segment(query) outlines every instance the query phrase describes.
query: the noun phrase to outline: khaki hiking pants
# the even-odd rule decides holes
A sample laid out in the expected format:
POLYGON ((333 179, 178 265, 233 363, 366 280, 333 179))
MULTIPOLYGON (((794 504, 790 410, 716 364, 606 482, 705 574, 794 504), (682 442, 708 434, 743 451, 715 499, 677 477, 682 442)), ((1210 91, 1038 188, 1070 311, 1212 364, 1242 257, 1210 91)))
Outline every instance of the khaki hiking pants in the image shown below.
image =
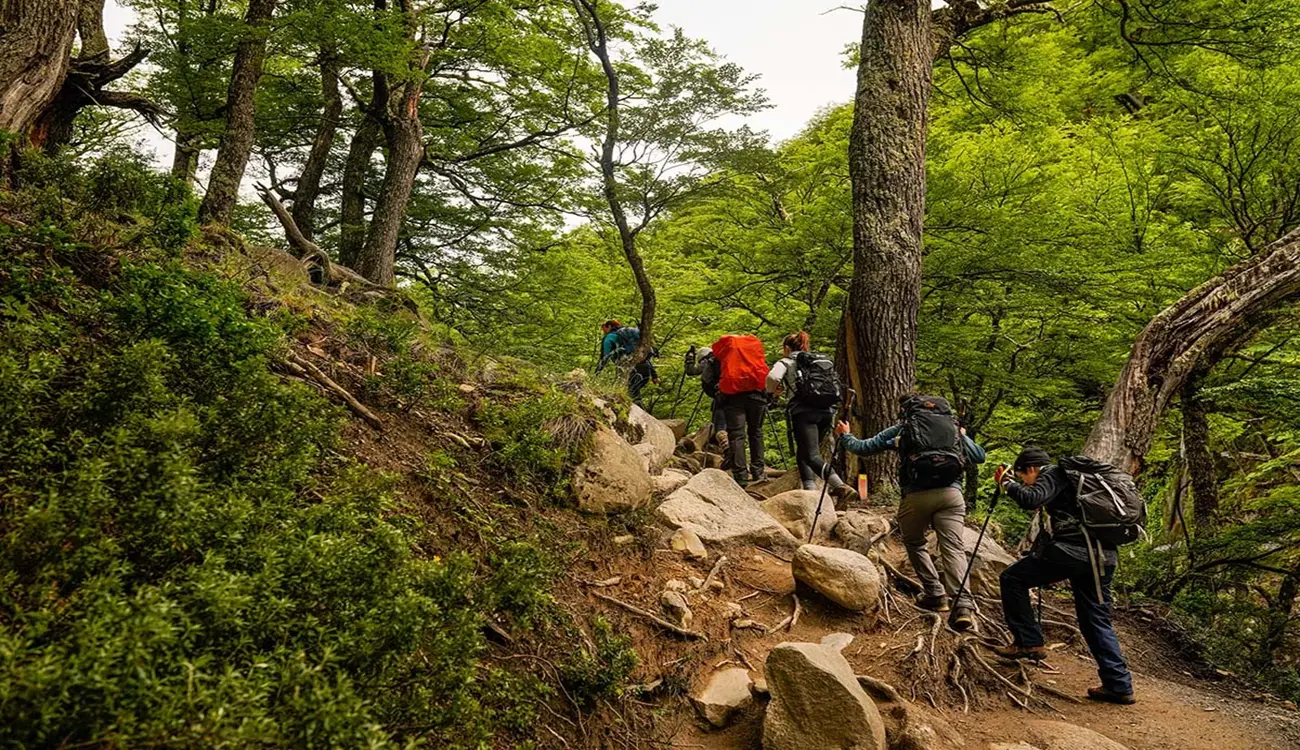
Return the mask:
MULTIPOLYGON (((967 562, 963 538, 963 529, 966 510, 962 492, 955 488, 947 487, 909 493, 902 498, 897 515, 900 531, 912 566, 925 589, 926 595, 954 597, 965 573, 967 562), (942 579, 927 548, 927 532, 931 527, 935 530, 941 555, 942 579)), ((974 608, 968 585, 960 601, 952 602, 953 610, 968 610, 974 608)))

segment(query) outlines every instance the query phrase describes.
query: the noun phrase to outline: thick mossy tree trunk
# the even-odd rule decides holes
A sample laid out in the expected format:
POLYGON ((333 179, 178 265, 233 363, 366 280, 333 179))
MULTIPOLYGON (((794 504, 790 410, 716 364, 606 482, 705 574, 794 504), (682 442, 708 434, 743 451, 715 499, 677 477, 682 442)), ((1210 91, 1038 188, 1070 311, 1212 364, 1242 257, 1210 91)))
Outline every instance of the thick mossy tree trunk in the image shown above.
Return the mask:
POLYGON ((199 213, 201 222, 229 223, 237 203, 239 189, 255 141, 255 94, 263 71, 269 23, 279 0, 250 0, 244 21, 244 37, 236 49, 226 101, 226 124, 199 213))
MULTIPOLYGON (((849 165, 853 187, 854 271, 846 313, 853 325, 855 355, 847 378, 859 387, 859 428, 868 436, 892 424, 898 416, 898 399, 912 390, 914 384, 917 316, 919 311, 923 221, 925 201, 925 150, 933 49, 930 32, 930 3, 917 0, 874 0, 865 8, 854 118, 850 138, 849 165)), ((862 461, 872 492, 885 491, 896 484, 896 457, 888 452, 862 461)))
POLYGON ((78 0, 3 0, 0 4, 0 129, 29 139, 37 122, 62 89, 70 64, 70 56, 76 35, 80 8, 78 0))
POLYGON ((1272 243, 1256 255, 1233 266, 1193 290, 1154 318, 1140 333, 1084 449, 1087 454, 1137 474, 1150 447, 1161 416, 1190 377, 1213 366, 1217 360, 1244 343, 1259 330, 1278 306, 1300 296, 1300 230, 1296 230, 1272 243))
POLYGON ((367 113, 362 113, 362 119, 354 133, 345 162, 341 186, 340 231, 338 262, 350 268, 355 268, 365 241, 366 233, 365 207, 366 203, 365 189, 372 157, 382 135, 378 120, 367 113))
POLYGON ((175 133, 175 148, 171 170, 171 175, 177 179, 182 181, 188 186, 192 186, 196 179, 200 150, 197 137, 178 130, 175 133))
POLYGON ((321 181, 326 170, 343 108, 343 102, 340 90, 339 68, 335 53, 328 49, 322 49, 320 67, 324 107, 311 149, 294 189, 292 215, 301 233, 309 240, 314 239, 316 202, 320 194, 321 181))
POLYGON ((1199 369, 1183 385, 1180 401, 1183 420, 1183 431, 1185 455, 1194 504, 1194 525, 1196 534, 1200 537, 1212 532, 1215 527, 1219 504, 1218 479, 1213 455, 1210 449, 1208 406, 1199 396, 1205 370, 1199 369))
POLYGON ((410 82, 405 87, 395 111, 390 111, 382 126, 388 148, 387 163, 381 190, 356 267, 360 274, 377 285, 392 286, 395 282, 396 250, 404 217, 423 156, 423 126, 418 113, 419 99, 422 87, 421 82, 410 82))

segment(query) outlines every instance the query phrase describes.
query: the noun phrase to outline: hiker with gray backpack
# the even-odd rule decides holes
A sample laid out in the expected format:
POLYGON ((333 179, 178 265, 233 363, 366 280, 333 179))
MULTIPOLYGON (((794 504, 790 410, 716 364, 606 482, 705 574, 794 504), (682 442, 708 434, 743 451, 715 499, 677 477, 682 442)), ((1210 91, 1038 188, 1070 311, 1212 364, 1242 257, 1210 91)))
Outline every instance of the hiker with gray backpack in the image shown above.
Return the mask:
POLYGON ((601 326, 602 335, 600 347, 600 358, 594 373, 598 374, 608 365, 613 364, 620 367, 629 367, 628 386, 630 397, 636 402, 644 388, 650 382, 659 383, 659 377, 653 362, 654 350, 643 360, 633 365, 631 359, 639 346, 641 338, 639 326, 624 326, 617 320, 612 319, 604 322, 601 326))
POLYGON ((946 399, 935 396, 909 395, 900 399, 901 421, 867 440, 851 436, 848 422, 840 422, 836 428, 842 448, 859 455, 870 455, 889 450, 897 451, 900 459, 899 485, 902 494, 896 518, 910 562, 924 589, 915 602, 918 606, 936 612, 952 611, 951 624, 956 630, 969 630, 975 627, 973 600, 962 584, 967 565, 963 534, 966 507, 962 487, 966 466, 985 461, 985 451, 965 434, 946 399), (935 529, 941 556, 942 576, 938 572, 927 548, 927 531, 935 529))
POLYGON ((1001 595, 1005 619, 1014 639, 1012 645, 992 648, 1001 658, 1041 661, 1046 655, 1042 631, 1030 603, 1030 590, 1069 580, 1073 593, 1078 626, 1096 662, 1102 685, 1087 690, 1091 700, 1127 705, 1135 703, 1132 680, 1111 621, 1111 585, 1118 559, 1117 548, 1138 538, 1146 518, 1145 502, 1128 474, 1110 465, 1084 456, 1065 458, 1054 465, 1045 450, 1026 446, 1011 468, 1000 466, 994 478, 1012 500, 1025 510, 1037 510, 1046 517, 1028 555, 1001 573, 1001 595))
POLYGON ((843 388, 836 373, 833 362, 828 356, 812 351, 808 332, 801 331, 788 335, 783 341, 783 357, 774 364, 767 377, 767 392, 774 395, 787 394, 787 418, 795 446, 796 461, 803 490, 815 490, 818 477, 826 482, 837 506, 842 507, 857 501, 857 494, 821 456, 821 443, 833 429, 835 411, 844 399, 843 388))

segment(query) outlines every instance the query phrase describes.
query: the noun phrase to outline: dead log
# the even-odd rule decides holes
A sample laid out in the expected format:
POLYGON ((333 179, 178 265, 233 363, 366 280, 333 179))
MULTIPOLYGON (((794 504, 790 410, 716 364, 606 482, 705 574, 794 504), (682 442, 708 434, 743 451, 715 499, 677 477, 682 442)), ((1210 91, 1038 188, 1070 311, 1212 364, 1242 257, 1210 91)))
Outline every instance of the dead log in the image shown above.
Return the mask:
POLYGON ((313 281, 324 286, 350 286, 366 290, 390 293, 391 288, 375 284, 349 268, 331 261, 329 254, 321 247, 304 236, 289 211, 266 185, 257 182, 255 188, 262 200, 274 213, 284 229, 286 238, 297 257, 308 269, 313 281))

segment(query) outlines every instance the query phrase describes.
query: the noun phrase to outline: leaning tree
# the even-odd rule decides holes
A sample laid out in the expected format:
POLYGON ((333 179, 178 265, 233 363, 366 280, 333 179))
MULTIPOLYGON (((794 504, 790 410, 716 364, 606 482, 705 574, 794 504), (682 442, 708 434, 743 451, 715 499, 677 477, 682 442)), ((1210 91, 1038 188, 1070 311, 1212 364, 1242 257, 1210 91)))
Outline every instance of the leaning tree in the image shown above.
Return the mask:
POLYGON ((0 130, 18 135, 21 143, 53 151, 70 140, 76 115, 87 106, 100 105, 133 110, 154 121, 161 115, 159 108, 139 94, 106 89, 108 85, 122 78, 144 60, 149 51, 139 47, 115 61, 103 25, 104 0, 5 0, 0 5, 0 130), (80 44, 74 56, 74 45, 79 38, 80 44))

